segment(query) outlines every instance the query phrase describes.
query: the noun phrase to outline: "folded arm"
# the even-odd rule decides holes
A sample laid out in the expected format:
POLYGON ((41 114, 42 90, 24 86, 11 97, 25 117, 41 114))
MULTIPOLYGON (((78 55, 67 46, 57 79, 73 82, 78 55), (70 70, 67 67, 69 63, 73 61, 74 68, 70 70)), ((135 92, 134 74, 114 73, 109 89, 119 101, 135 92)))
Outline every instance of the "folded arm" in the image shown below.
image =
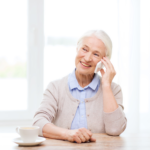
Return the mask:
POLYGON ((101 59, 102 62, 106 68, 106 70, 105 72, 102 68, 100 71, 102 75, 102 81, 101 79, 103 94, 103 104, 104 118, 105 130, 107 134, 112 135, 119 135, 125 130, 127 121, 123 112, 123 108, 122 104, 123 100, 122 93, 120 86, 116 85, 112 82, 113 79, 116 74, 116 72, 113 65, 107 57, 103 57, 103 59, 101 59), (111 86, 113 84, 114 84, 113 90, 111 86))
POLYGON ((112 135, 119 135, 125 130, 127 122, 127 120, 123 111, 122 100, 123 102, 122 92, 120 86, 116 86, 116 87, 117 88, 113 89, 113 93, 111 87, 103 87, 103 101, 104 119, 105 129, 107 134, 112 135))
POLYGON ((56 89, 53 85, 51 83, 44 93, 43 101, 42 102, 40 107, 36 113, 35 114, 33 121, 33 125, 35 126, 39 126, 40 128, 40 130, 39 135, 45 137, 54 139, 67 140, 71 142, 77 141, 75 142, 80 143, 88 141, 96 141, 96 139, 94 138, 92 138, 92 133, 88 130, 84 128, 77 129, 75 130, 71 130, 55 126, 52 122, 55 117, 57 112, 58 100, 57 94, 55 94, 57 90, 56 89))

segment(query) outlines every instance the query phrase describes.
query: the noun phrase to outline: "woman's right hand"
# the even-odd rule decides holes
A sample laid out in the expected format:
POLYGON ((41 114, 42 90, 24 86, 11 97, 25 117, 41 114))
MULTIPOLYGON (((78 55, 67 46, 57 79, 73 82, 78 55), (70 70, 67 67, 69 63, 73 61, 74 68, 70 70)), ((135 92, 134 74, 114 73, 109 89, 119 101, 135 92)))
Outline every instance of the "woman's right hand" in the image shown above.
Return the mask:
POLYGON ((88 130, 85 128, 81 128, 79 129, 71 130, 67 130, 66 135, 66 139, 71 142, 75 142, 74 141, 78 143, 87 142, 89 141, 94 142, 96 141, 96 139, 92 137, 92 133, 88 130))

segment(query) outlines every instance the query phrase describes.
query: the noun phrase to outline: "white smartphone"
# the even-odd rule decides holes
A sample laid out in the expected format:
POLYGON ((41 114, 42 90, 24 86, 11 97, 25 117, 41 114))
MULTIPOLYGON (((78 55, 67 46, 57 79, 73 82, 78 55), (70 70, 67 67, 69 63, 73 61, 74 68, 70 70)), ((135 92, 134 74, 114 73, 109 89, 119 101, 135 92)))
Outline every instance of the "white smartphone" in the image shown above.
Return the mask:
POLYGON ((97 63, 94 73, 96 73, 101 70, 104 66, 101 61, 97 63))

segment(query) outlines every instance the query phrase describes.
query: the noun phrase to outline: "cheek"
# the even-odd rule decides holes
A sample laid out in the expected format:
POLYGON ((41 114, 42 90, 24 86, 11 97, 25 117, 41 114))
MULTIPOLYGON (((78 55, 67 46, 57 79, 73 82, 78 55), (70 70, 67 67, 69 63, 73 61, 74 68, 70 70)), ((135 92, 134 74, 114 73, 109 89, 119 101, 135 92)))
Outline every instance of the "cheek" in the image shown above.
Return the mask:
POLYGON ((77 66, 78 63, 80 59, 79 55, 77 54, 75 58, 75 65, 77 66))
POLYGON ((76 67, 77 65, 81 60, 84 56, 81 52, 78 52, 75 58, 75 63, 76 67))
POLYGON ((94 65, 95 68, 97 64, 97 63, 102 60, 100 59, 93 59, 94 65))
POLYGON ((78 52, 76 56, 77 59, 80 59, 84 57, 86 55, 84 53, 80 52, 78 52))

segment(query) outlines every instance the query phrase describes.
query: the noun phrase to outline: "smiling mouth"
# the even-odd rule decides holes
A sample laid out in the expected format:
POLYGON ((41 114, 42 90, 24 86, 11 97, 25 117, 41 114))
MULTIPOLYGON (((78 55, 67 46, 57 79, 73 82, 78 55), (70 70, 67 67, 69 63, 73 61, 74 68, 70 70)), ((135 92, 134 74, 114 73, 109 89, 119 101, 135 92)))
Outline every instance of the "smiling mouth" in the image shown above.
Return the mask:
POLYGON ((91 67, 91 65, 88 65, 82 62, 80 62, 83 66, 87 67, 91 67))

